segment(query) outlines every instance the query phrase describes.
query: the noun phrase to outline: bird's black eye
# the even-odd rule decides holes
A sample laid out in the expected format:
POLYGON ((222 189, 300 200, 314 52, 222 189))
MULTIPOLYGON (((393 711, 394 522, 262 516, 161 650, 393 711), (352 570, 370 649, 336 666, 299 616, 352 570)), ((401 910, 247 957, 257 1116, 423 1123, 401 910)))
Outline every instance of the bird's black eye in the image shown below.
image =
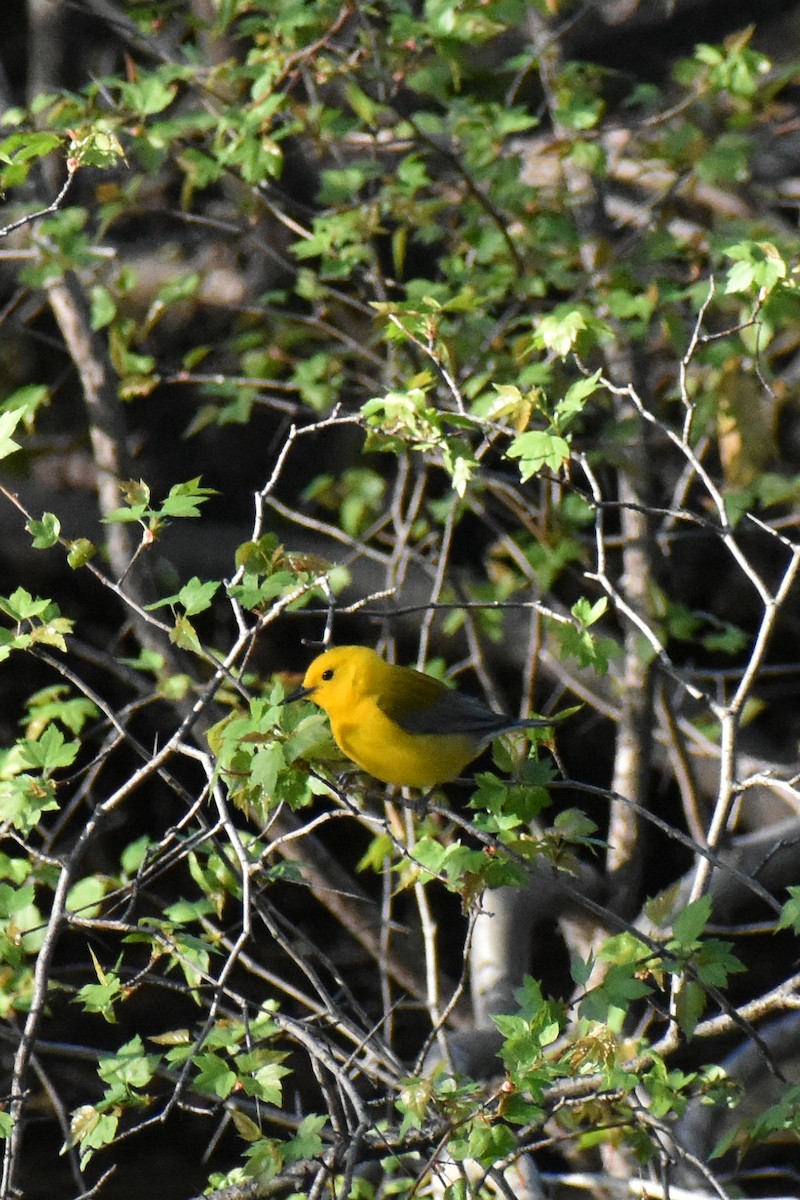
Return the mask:
POLYGON ((322 672, 321 679, 324 681, 330 681, 334 676, 334 670, 330 668, 322 672))

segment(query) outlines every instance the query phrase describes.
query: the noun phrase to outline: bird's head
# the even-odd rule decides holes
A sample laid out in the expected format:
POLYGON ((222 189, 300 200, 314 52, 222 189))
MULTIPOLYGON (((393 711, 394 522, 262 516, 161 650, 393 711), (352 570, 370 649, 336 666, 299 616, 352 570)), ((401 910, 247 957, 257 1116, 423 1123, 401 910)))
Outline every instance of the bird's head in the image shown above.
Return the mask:
POLYGON ((287 697, 287 702, 307 697, 326 711, 337 710, 341 712, 356 696, 366 689, 366 684, 371 674, 386 664, 371 648, 359 646, 339 646, 326 651, 313 660, 306 672, 301 688, 287 697))

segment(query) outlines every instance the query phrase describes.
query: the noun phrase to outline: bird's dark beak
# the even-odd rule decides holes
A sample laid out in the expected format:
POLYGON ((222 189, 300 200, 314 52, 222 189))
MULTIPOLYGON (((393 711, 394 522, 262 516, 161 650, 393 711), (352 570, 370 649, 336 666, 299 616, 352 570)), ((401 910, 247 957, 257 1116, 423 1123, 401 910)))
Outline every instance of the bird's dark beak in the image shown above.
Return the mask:
POLYGON ((284 698, 283 705, 305 698, 312 694, 315 689, 314 688, 302 686, 284 698))

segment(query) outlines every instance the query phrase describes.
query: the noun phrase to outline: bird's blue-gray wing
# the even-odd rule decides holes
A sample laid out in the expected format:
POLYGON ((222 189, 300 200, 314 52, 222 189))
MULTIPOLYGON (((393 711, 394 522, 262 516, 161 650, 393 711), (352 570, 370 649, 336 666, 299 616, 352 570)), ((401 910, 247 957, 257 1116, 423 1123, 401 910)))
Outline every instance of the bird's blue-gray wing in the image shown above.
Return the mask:
POLYGON ((472 696, 449 688, 438 680, 408 668, 403 668, 393 672, 377 701, 378 707, 406 732, 414 734, 461 734, 477 740, 488 740, 502 732, 516 728, 547 726, 553 722, 542 719, 519 720, 493 710, 480 700, 472 696))

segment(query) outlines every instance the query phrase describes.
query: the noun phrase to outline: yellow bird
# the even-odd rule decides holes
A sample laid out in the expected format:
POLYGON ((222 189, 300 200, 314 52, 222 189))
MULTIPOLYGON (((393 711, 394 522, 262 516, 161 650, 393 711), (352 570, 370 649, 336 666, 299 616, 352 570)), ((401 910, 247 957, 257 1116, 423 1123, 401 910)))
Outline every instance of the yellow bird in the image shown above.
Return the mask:
POLYGON ((495 737, 509 731, 553 725, 552 719, 518 719, 496 712, 477 699, 451 689, 438 680, 410 668, 389 664, 372 649, 362 646, 342 646, 327 650, 310 664, 301 688, 288 697, 286 702, 308 697, 328 714, 334 740, 347 758, 376 778, 386 783, 426 789, 454 779, 495 737))

